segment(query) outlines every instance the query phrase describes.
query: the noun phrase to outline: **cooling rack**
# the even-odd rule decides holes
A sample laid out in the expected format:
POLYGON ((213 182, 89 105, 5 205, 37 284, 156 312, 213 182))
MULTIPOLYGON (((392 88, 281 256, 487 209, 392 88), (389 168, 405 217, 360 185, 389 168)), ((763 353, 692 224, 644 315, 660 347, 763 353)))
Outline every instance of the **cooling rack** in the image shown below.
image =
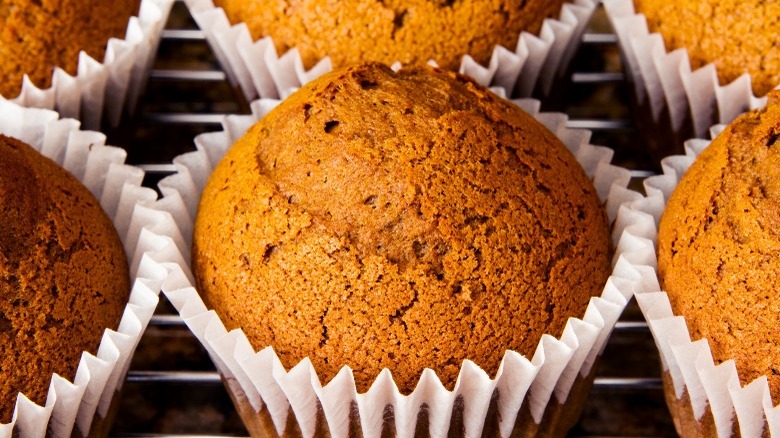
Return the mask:
MULTIPOLYGON (((249 112, 246 103, 229 84, 182 1, 177 1, 167 25, 147 88, 135 116, 108 133, 110 143, 128 149, 128 162, 143 167, 147 174, 144 184, 152 188, 163 177, 174 171, 171 160, 177 155, 194 150, 193 137, 199 133, 217 130, 223 114, 249 112)), ((163 297, 162 302, 140 344, 124 387, 111 437, 142 437, 243 436, 247 434, 207 354, 163 297)), ((663 401, 658 357, 651 335, 636 306, 632 302, 618 323, 598 366, 595 381, 582 417, 569 435, 576 437, 643 437, 674 436, 674 428, 663 401)), ((615 151, 614 163, 632 169, 632 186, 641 191, 641 180, 656 172, 659 163, 653 161, 632 125, 627 97, 629 91, 621 70, 616 39, 602 13, 598 12, 586 33, 567 79, 542 106, 544 110, 563 111, 570 115, 569 127, 593 130, 592 143, 612 147, 615 151)))

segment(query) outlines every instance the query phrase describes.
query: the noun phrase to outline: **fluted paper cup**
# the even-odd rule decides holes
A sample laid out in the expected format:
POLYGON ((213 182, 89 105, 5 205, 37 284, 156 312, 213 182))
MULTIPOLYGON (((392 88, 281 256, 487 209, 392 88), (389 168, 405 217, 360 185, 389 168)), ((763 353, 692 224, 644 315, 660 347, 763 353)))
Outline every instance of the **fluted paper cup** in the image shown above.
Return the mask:
POLYGON ((54 68, 50 88, 38 89, 25 74, 20 94, 11 100, 23 106, 57 110, 63 117, 80 119, 86 129, 99 129, 104 112, 111 126, 117 126, 124 111, 132 112, 149 75, 165 23, 175 0, 142 0, 138 15, 130 18, 124 39, 110 38, 107 45, 103 62, 94 59, 85 52, 80 51, 76 76, 72 76, 59 67, 54 68))
POLYGON ((523 436, 545 433, 562 436, 576 420, 593 377, 593 367, 618 317, 632 294, 655 286, 655 274, 650 265, 654 256, 651 245, 641 245, 643 237, 654 230, 643 229, 637 235, 632 229, 653 226, 652 220, 634 221, 618 215, 619 207, 623 202, 639 199, 641 195, 626 188, 630 178, 630 171, 609 164, 612 154, 611 149, 589 145, 590 132, 565 128, 567 117, 563 114, 539 113, 539 102, 532 100, 513 101, 533 115, 559 137, 576 157, 592 180, 613 224, 615 253, 612 273, 600 296, 591 298, 585 314, 570 318, 561 337, 543 336, 532 358, 527 358, 513 351, 507 351, 494 379, 470 360, 463 361, 458 379, 452 391, 446 389, 432 370, 426 368, 411 395, 402 395, 388 370, 380 373, 368 391, 361 393, 357 391, 351 369, 346 366, 325 386, 309 360, 305 359, 289 370, 285 369, 270 346, 256 352, 241 329, 228 332, 217 314, 207 308, 197 291, 190 268, 190 259, 193 224, 202 190, 212 170, 223 155, 244 132, 280 101, 262 98, 252 104, 253 116, 227 116, 223 121, 224 131, 204 134, 195 138, 197 151, 181 155, 174 160, 178 172, 158 184, 164 196, 157 205, 175 218, 178 230, 173 239, 181 246, 174 262, 181 265, 172 271, 163 291, 210 354, 250 432, 254 435, 348 436, 352 433, 361 433, 365 436, 381 436, 386 431, 399 436, 413 436, 417 433, 433 436, 457 435, 478 436, 483 432, 504 436, 519 433, 523 436))
MULTIPOLYGON (((687 436, 712 436, 727 437, 738 434, 743 437, 780 436, 780 406, 773 406, 766 375, 746 385, 741 385, 734 359, 715 365, 707 339, 692 340, 683 316, 674 315, 667 292, 661 291, 657 281, 655 289, 637 291, 636 298, 653 334, 661 358, 667 403, 676 416, 675 422, 679 432, 687 436)), ((692 139, 685 143, 686 154, 670 156, 662 160, 663 174, 649 178, 645 181, 646 197, 621 207, 627 214, 651 216, 654 226, 653 233, 644 236, 647 251, 654 251, 654 244, 657 240, 657 228, 667 201, 684 174, 701 152, 710 144, 710 140, 692 139)), ((711 127, 711 139, 725 129, 725 124, 711 127)), ((656 267, 654 262, 648 266, 656 267)))
MULTIPOLYGON (((245 23, 231 25, 223 9, 215 7, 212 0, 185 0, 196 22, 206 34, 206 38, 233 86, 240 87, 248 102, 257 98, 283 98, 302 85, 333 69, 330 58, 325 57, 307 72, 297 49, 294 48, 279 56, 270 37, 254 41, 245 23)), ((538 85, 544 94, 548 94, 556 77, 564 73, 598 4, 597 0, 575 0, 563 5, 558 19, 546 19, 538 36, 522 31, 515 48, 496 46, 486 67, 476 62, 468 54, 462 57, 459 72, 471 76, 484 86, 499 86, 507 90, 514 90, 511 94, 522 97, 530 96, 538 85)))
POLYGON ((3 400, 2 403, 16 403, 11 423, 0 425, 0 437, 87 436, 107 436, 114 396, 121 390, 132 354, 158 303, 158 294, 167 271, 150 259, 168 239, 160 237, 159 223, 150 206, 157 199, 156 191, 140 186, 144 173, 141 169, 123 164, 127 153, 122 149, 105 145, 105 136, 99 132, 79 130, 79 121, 71 119, 60 119, 55 111, 21 107, 0 97, 0 133, 22 140, 69 171, 91 191, 114 224, 123 243, 130 267, 132 289, 121 320, 116 330, 106 329, 95 355, 84 351, 72 382, 56 374, 52 375, 48 395, 44 406, 37 405, 21 394, 14 400, 3 400))
POLYGON ((625 65, 624 69, 632 85, 632 91, 638 107, 636 111, 649 113, 648 129, 652 129, 654 133, 665 132, 667 137, 658 141, 667 143, 656 146, 663 156, 682 152, 682 142, 689 138, 704 138, 711 125, 729 123, 744 111, 762 104, 766 100, 753 95, 750 75, 746 73, 727 85, 720 85, 715 65, 711 63, 696 70, 691 69, 688 51, 683 48, 669 51, 665 46, 662 34, 650 33, 645 15, 635 13, 633 0, 604 0, 603 4, 618 38, 625 65))

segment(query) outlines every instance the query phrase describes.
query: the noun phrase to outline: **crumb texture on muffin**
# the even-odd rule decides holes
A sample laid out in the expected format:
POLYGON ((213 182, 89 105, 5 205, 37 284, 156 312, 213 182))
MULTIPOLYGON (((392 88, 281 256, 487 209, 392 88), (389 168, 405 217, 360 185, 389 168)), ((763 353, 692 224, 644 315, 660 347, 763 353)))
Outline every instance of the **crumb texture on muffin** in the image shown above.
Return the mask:
POLYGON ((128 299, 129 291, 129 276, 123 247, 112 224, 88 189, 61 167, 20 141, 0 135, 0 261, 0 343, 4 352, 0 357, 0 423, 10 422, 18 392, 22 393, 38 404, 45 403, 52 375, 56 373, 70 380, 74 378, 83 351, 96 352, 105 328, 116 328, 128 299))
POLYGON ((28 75, 35 85, 42 88, 50 87, 54 67, 59 67, 73 76, 77 72, 79 52, 83 51, 102 63, 108 40, 113 37, 124 38, 130 16, 137 14, 141 0, 12 0, 0 0, 0 94, 7 98, 14 98, 20 94, 24 73, 28 75))
POLYGON ((651 32, 659 32, 663 37, 668 51, 683 48, 687 49, 692 68, 696 69, 711 62, 715 64, 721 84, 729 83, 744 73, 750 73, 754 92, 761 97, 780 84, 780 47, 778 43, 778 29, 780 25, 780 2, 759 0, 634 0, 637 12, 645 14, 651 32))
POLYGON ((668 293, 674 312, 685 317, 693 339, 708 338, 716 364, 734 358, 743 385, 763 375, 767 375, 775 404, 780 400, 780 337, 776 329, 780 323, 780 303, 778 299, 780 266, 780 93, 772 91, 767 109, 746 113, 728 126, 700 155, 684 176, 670 198, 659 225, 658 244, 658 266, 662 286, 668 293))
POLYGON ((471 359, 493 376, 507 348, 532 357, 542 334, 560 335, 569 316, 582 317, 591 296, 600 294, 610 270, 610 247, 606 217, 591 182, 575 159, 555 136, 526 113, 463 76, 422 66, 395 72, 378 64, 366 64, 327 74, 290 96, 252 128, 232 147, 217 166, 204 189, 195 226, 193 264, 199 290, 229 328, 241 327, 257 350, 271 344, 287 368, 308 356, 325 384, 346 364, 353 368, 359 391, 364 391, 383 368, 389 368, 402 391, 411 392, 425 367, 432 368, 449 388, 453 386, 463 359, 471 359))
POLYGON ((444 68, 457 69, 463 55, 468 54, 484 65, 489 59, 494 47, 500 45, 515 50, 521 30, 537 35, 545 18, 558 16, 565 0, 499 0, 488 2, 477 0, 447 0, 441 1, 419 0, 347 0, 336 4, 320 0, 293 1, 281 0, 216 0, 214 4, 224 8, 231 22, 247 24, 254 39, 271 36, 280 54, 296 46, 306 66, 310 67, 326 56, 330 56, 336 67, 366 61, 380 61, 388 64, 399 61, 405 64, 423 64, 432 59, 444 68))

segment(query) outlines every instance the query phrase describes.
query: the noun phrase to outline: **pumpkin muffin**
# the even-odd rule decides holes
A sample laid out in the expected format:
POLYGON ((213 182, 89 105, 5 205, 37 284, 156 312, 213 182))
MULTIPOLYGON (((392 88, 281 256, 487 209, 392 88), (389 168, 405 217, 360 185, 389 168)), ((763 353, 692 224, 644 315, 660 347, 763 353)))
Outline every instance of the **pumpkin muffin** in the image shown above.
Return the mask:
POLYGON ((4 347, 0 359, 0 423, 10 422, 18 393, 22 393, 39 405, 45 404, 52 376, 56 373, 73 381, 83 351, 96 352, 106 327, 117 328, 128 299, 130 286, 124 250, 115 229, 92 194, 69 173, 22 142, 0 135, 0 238, 0 344, 4 347))
POLYGON ((765 109, 749 112, 735 120, 702 152, 684 176, 670 198, 659 225, 658 242, 658 267, 662 288, 667 291, 674 313, 685 317, 692 339, 707 338, 716 364, 734 359, 742 385, 762 376, 767 376, 774 404, 780 403, 780 338, 775 329, 780 323, 780 304, 777 299, 780 262, 780 92, 770 92, 768 105, 765 109))
POLYGON ((658 0, 634 0, 637 12, 645 14, 650 32, 657 32, 662 35, 668 51, 680 48, 687 48, 692 68, 696 69, 708 63, 715 63, 721 84, 727 84, 746 72, 751 75, 754 93, 762 97, 780 83, 780 48, 777 43, 780 20, 780 2, 757 0, 682 0, 678 1, 658 0))
POLYGON ((395 72, 382 65, 370 63, 332 72, 302 87, 251 128, 223 157, 206 184, 196 218, 192 256, 198 289, 229 330, 241 327, 256 350, 271 345, 288 370, 307 356, 325 384, 345 365, 352 367, 359 392, 365 391, 383 368, 389 368, 401 392, 412 392, 424 368, 432 368, 447 388, 453 388, 463 360, 470 359, 494 376, 507 349, 532 357, 543 333, 560 336, 569 317, 582 317, 591 297, 600 294, 610 272, 610 242, 606 215, 588 176, 556 136, 526 113, 462 75, 428 67, 414 67, 395 72))
POLYGON ((119 0, 108 2, 101 0, 0 0, 0 95, 12 99, 20 94, 23 77, 26 73, 38 88, 50 87, 54 67, 59 67, 74 76, 77 71, 79 54, 82 50, 99 61, 103 60, 108 40, 113 37, 124 38, 130 17, 138 13, 140 0, 119 0))
POLYGON ((537 36, 546 17, 557 17, 565 0, 501 0, 490 2, 479 0, 453 0, 439 1, 403 0, 380 1, 372 0, 351 0, 334 3, 318 0, 291 2, 280 0, 215 0, 216 6, 223 8, 232 23, 246 23, 254 39, 271 36, 279 54, 297 47, 307 69, 323 58, 329 55, 335 67, 366 61, 377 61, 389 64, 399 61, 405 64, 423 64, 432 59, 443 68, 454 70, 460 65, 462 56, 468 54, 483 65, 487 63, 495 46, 500 45, 514 50, 522 30, 537 36))

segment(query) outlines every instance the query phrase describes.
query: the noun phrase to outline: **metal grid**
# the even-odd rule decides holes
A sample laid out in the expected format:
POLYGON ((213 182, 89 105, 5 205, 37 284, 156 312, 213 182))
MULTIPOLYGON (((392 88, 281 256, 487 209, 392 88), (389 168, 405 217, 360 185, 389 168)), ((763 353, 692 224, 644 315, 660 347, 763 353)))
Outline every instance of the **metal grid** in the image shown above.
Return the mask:
MULTIPOLYGON (((246 104, 226 82, 226 78, 208 49, 203 34, 197 29, 182 1, 177 1, 163 38, 147 90, 137 115, 109 134, 110 142, 127 148, 129 162, 140 166, 147 172, 146 185, 154 188, 158 180, 175 170, 170 161, 175 156, 194 149, 192 138, 199 133, 218 129, 223 114, 248 112, 246 104)), ((168 304, 162 302, 137 350, 124 388, 112 436, 247 436, 245 431, 205 351, 168 304)), ((633 302, 619 321, 605 351, 583 416, 570 436, 672 436, 674 429, 663 402, 657 353, 648 329, 633 302)), ((542 109, 564 111, 570 115, 569 127, 593 130, 593 143, 612 147, 616 152, 614 162, 632 170, 633 186, 639 189, 643 178, 653 174, 658 165, 649 158, 633 127, 628 106, 625 78, 619 67, 615 36, 611 32, 599 12, 584 39, 573 64, 575 68, 568 82, 542 109)))

